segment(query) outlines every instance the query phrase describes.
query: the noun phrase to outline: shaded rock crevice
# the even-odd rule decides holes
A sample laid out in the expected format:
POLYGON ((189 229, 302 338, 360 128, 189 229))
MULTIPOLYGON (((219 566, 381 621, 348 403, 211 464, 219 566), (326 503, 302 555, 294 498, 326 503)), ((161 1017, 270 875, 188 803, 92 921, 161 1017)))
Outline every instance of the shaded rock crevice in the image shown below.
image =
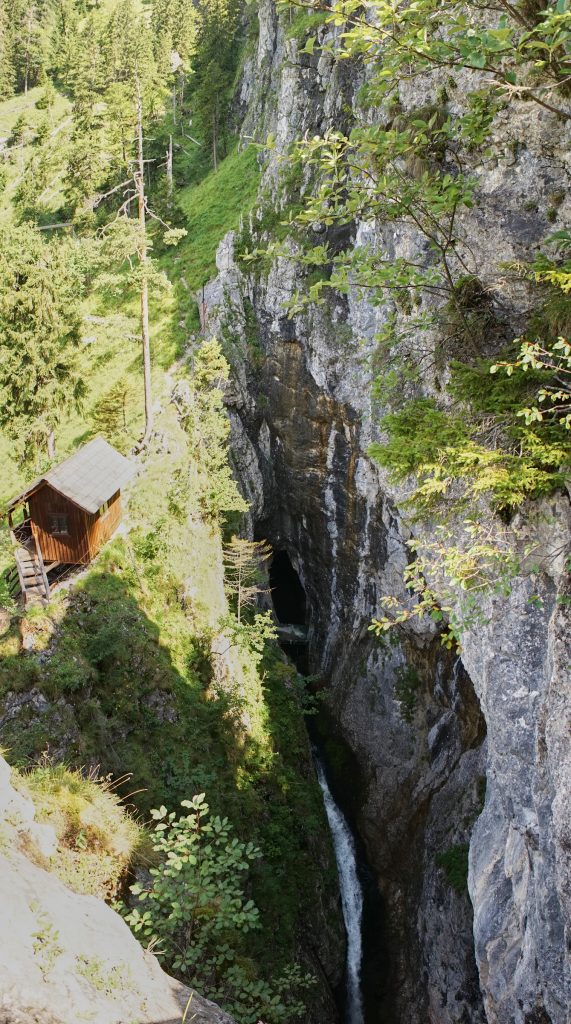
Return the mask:
MULTIPOLYGON (((465 885, 460 893, 453 889, 435 859, 450 848, 466 844, 482 801, 478 783, 485 773, 483 746, 486 728, 469 677, 456 660, 441 649, 434 629, 420 630, 403 643, 378 643, 368 628, 381 596, 402 583, 402 571, 407 562, 406 533, 393 500, 382 487, 379 471, 364 454, 366 428, 355 406, 341 400, 308 356, 306 335, 283 334, 281 319, 271 321, 267 314, 267 298, 252 293, 233 268, 229 279, 223 275, 225 302, 231 301, 236 324, 244 294, 258 319, 262 359, 247 368, 233 352, 234 380, 228 396, 236 474, 252 503, 251 534, 266 537, 277 551, 285 551, 305 591, 309 632, 307 671, 320 676, 326 685, 329 711, 361 767, 363 782, 351 811, 386 906, 389 956, 381 1002, 396 1019, 423 1020, 432 1002, 434 1021, 457 1020, 458 1007, 476 1024, 484 1020, 473 949, 471 907, 465 885), (395 696, 400 680, 413 679, 412 721, 404 721, 402 704, 395 696)), ((230 268, 231 238, 219 263, 230 268)))

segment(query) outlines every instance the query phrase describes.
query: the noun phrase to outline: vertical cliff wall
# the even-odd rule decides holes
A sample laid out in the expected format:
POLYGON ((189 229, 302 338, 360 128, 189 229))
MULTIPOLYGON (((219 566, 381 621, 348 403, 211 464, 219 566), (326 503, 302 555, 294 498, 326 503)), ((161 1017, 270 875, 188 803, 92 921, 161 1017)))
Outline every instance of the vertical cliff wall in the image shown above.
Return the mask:
MULTIPOLYGON (((411 626, 394 644, 375 641, 367 628, 383 594, 401 594, 411 528, 402 505, 406 494, 395 489, 365 452, 377 432, 367 361, 386 312, 357 294, 332 295, 326 304, 289 318, 284 306, 306 283, 295 259, 277 258, 270 267, 246 272, 229 235, 218 252, 219 277, 206 290, 210 329, 222 335, 235 370, 229 401, 236 472, 252 505, 251 529, 288 553, 307 594, 311 668, 327 681, 329 708, 362 767, 367 793, 357 810, 360 830, 388 907, 391 950, 386 982, 395 1020, 406 1021, 565 1024, 570 989, 566 946, 570 917, 570 826, 564 803, 570 780, 569 750, 565 743, 571 705, 565 556, 569 548, 569 500, 565 494, 543 505, 533 540, 545 570, 540 577, 516 579, 510 595, 487 599, 480 624, 465 632, 461 660, 442 650, 433 624, 411 626), (469 893, 463 882, 469 845, 469 893)), ((493 141, 494 159, 484 165, 476 152, 469 157, 478 180, 478 203, 465 215, 464 233, 478 257, 478 275, 491 292, 508 337, 517 335, 530 300, 523 289, 506 284, 499 294, 493 282, 499 260, 528 259, 548 230, 549 191, 566 173, 565 128, 551 113, 517 102, 498 117, 493 141)), ((259 210, 249 227, 263 238, 264 209, 279 201, 284 154, 294 137, 349 121, 360 72, 327 56, 299 54, 299 43, 285 34, 270 0, 261 3, 259 47, 245 68, 240 100, 245 136, 274 132, 276 144, 265 169, 259 210)), ((394 226, 355 224, 352 242, 382 244, 397 255, 406 254, 412 240, 394 226)), ((401 102, 411 108, 431 98, 430 87, 418 81, 402 89, 401 102)), ((429 375, 424 383, 427 394, 440 382, 429 375)), ((568 192, 556 215, 564 223, 568 192)), ((434 536, 434 524, 423 527, 427 538, 434 536)))

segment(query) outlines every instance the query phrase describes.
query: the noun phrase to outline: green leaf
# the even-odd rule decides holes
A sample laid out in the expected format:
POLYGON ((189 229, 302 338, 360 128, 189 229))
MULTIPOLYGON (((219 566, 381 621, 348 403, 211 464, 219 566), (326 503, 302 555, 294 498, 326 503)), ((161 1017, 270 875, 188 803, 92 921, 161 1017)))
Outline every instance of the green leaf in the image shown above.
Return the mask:
POLYGON ((316 43, 317 42, 316 37, 310 36, 306 41, 305 45, 299 50, 299 53, 305 53, 311 55, 313 54, 316 43))

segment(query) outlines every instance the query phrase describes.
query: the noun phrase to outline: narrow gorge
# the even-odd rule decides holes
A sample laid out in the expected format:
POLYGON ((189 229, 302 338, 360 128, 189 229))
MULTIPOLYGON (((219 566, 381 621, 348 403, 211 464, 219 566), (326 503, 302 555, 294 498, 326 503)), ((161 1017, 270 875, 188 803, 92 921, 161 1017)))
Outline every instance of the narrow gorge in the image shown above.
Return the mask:
MULTIPOLYGON (((571 135, 569 104, 571 17, 568 0, 508 3, 256 0, 19 2, 13 40, 6 0, 0 0, 0 51, 11 74, 0 82, 0 173, 0 454, 3 461, 0 636, 0 853, 8 913, 0 932, 7 962, 0 970, 0 1024, 191 1024, 422 1024, 568 1024, 571 1004, 571 514, 569 486, 571 135), (30 500, 45 487, 65 496, 86 522, 115 524, 96 551, 22 563, 38 533, 30 500), (99 465, 84 468, 65 491, 66 465, 102 437, 125 476, 103 493, 99 465), (16 918, 20 953, 10 960, 11 929, 16 918), (118 908, 145 953, 102 900, 118 908)), ((73 516, 51 496, 45 531, 62 546, 73 516)))
MULTIPOLYGON (((569 788, 569 632, 564 596, 571 521, 567 494, 544 501, 539 518, 536 559, 545 567, 539 578, 515 577, 508 594, 486 595, 480 620, 463 632, 461 656, 442 648, 433 622, 413 620, 396 642, 375 640, 369 628, 383 595, 403 593, 402 573, 411 557, 407 544, 412 535, 437 538, 437 522, 414 526, 405 505, 408 494, 366 455, 369 444, 378 438, 379 406, 371 396, 371 355, 387 313, 357 287, 327 293, 326 303, 293 313, 288 306, 306 286, 307 272, 294 255, 277 255, 268 268, 245 263, 240 254, 272 239, 265 221, 267 204, 278 203, 287 217, 288 146, 297 138, 344 127, 363 81, 363 71, 332 58, 327 26, 317 28, 318 44, 309 56, 278 19, 272 2, 263 2, 257 53, 246 63, 240 96, 244 136, 271 134, 274 141, 262 179, 259 204, 238 234, 228 236, 217 251, 218 278, 204 290, 210 330, 224 338, 233 368, 232 385, 226 399, 232 423, 232 456, 241 488, 250 505, 251 530, 286 554, 304 589, 309 636, 308 669, 325 683, 327 712, 354 757, 362 779, 353 788, 354 815, 386 906, 389 956, 387 1021, 564 1022, 569 1006, 569 816, 563 795, 569 788), (411 698, 412 714, 403 716, 397 694, 411 698)), ((550 190, 568 171, 568 125, 527 104, 513 108, 493 126, 493 158, 483 167, 477 153, 468 156, 478 180, 478 204, 461 213, 482 280, 513 336, 524 319, 526 295, 504 282, 501 294, 494 290, 497 259, 523 259, 546 234, 550 190)), ((410 233, 389 224, 356 223, 330 239, 335 250, 349 242, 387 249, 396 258, 411 251, 410 233)), ((401 86, 401 103, 406 110, 432 102, 444 80, 438 76, 401 86)), ((428 393, 440 389, 449 371, 445 362, 424 381, 428 393)), ((567 189, 555 223, 564 225, 570 199, 567 189)))

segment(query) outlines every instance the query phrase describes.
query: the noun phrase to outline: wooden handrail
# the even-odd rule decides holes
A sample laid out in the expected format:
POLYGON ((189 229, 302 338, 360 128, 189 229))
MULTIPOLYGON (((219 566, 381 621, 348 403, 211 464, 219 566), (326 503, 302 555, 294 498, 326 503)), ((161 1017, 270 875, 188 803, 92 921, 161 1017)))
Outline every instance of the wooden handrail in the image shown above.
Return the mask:
POLYGON ((49 601, 50 589, 41 551, 40 547, 36 542, 34 537, 34 542, 41 571, 43 580, 46 600, 49 601))
MULTIPOLYGON (((26 603, 27 588, 20 564, 20 560, 18 554, 18 548, 25 546, 18 539, 16 531, 31 522, 29 518, 16 526, 13 526, 10 530, 11 540, 14 548, 15 562, 18 573, 20 587, 24 603, 26 603)), ((33 553, 37 559, 41 577, 45 599, 49 601, 50 592, 50 588, 41 551, 32 529, 29 534, 33 544, 33 553)))
POLYGON ((16 565, 18 573, 20 588, 22 596, 24 603, 24 607, 26 600, 26 589, 25 582, 22 571, 20 565, 18 556, 16 551, 16 565))

